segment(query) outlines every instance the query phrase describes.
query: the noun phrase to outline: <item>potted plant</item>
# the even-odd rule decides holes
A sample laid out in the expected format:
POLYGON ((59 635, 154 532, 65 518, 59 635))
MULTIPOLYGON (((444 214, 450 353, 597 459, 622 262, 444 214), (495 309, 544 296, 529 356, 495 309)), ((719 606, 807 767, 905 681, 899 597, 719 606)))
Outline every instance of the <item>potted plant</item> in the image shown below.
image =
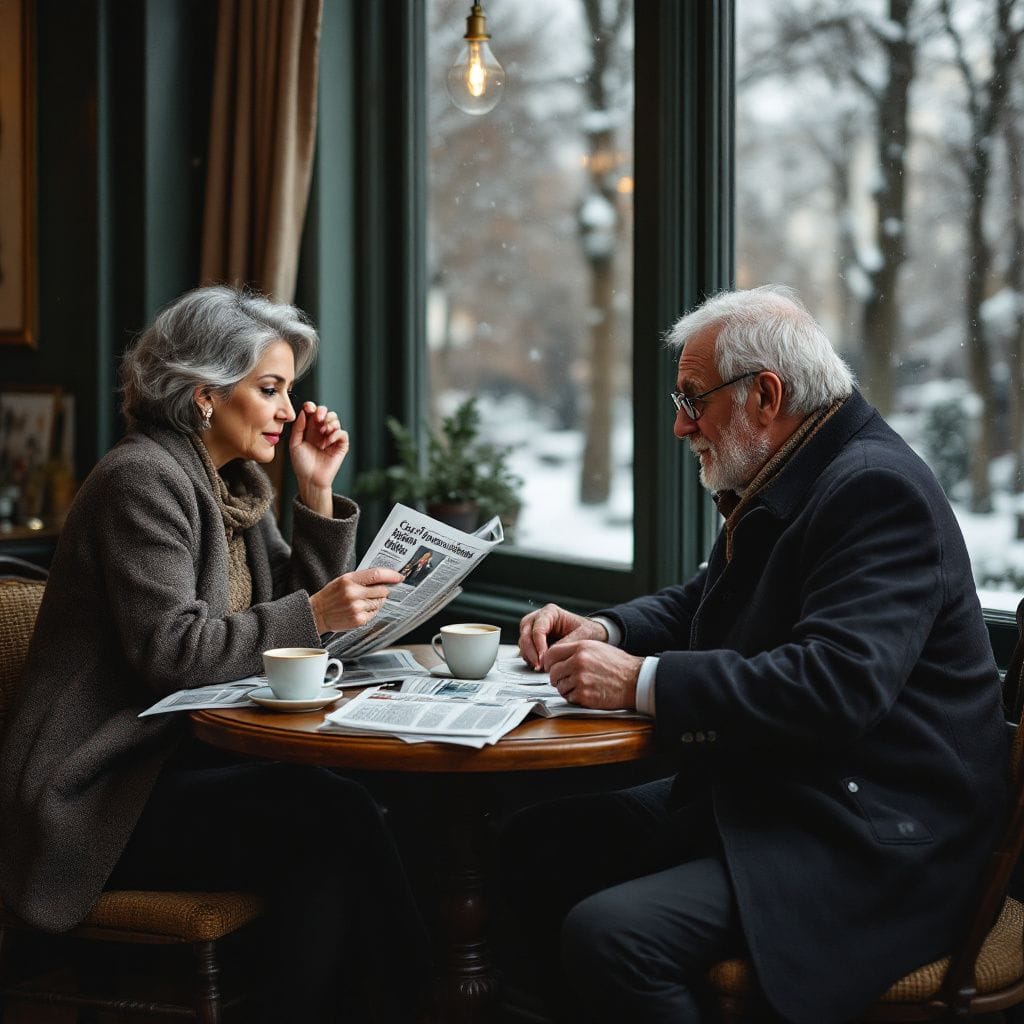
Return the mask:
POLYGON ((511 449, 490 445, 482 445, 480 451, 480 466, 482 471, 478 486, 481 521, 485 521, 497 515, 501 520, 506 536, 510 536, 515 527, 522 505, 521 492, 524 480, 507 466, 511 449))
POLYGON ((468 532, 474 530, 481 519, 499 515, 504 522, 513 522, 521 503, 519 496, 522 480, 509 469, 507 462, 511 449, 481 441, 479 437, 480 418, 475 399, 470 398, 444 419, 439 434, 428 430, 425 456, 423 460, 410 430, 394 418, 388 417, 387 426, 395 444, 399 462, 384 469, 364 472, 355 483, 357 492, 423 508, 433 517, 468 532))

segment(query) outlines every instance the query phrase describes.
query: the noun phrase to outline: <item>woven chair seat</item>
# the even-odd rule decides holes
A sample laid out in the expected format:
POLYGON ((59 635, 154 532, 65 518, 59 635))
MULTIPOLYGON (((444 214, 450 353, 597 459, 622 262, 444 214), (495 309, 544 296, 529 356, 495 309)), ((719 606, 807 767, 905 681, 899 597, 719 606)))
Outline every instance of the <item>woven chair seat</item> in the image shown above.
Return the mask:
MULTIPOLYGON (((1012 898, 1007 898, 1000 916, 984 942, 977 961, 976 987, 979 995, 1003 989, 1024 977, 1024 956, 1021 939, 1024 928, 1024 905, 1012 898)), ((948 956, 914 970, 895 983, 879 998, 878 1003, 905 1003, 926 1001, 937 996, 950 963, 948 956)), ((760 989, 752 964, 745 959, 733 959, 716 963, 709 972, 709 981, 720 995, 738 997, 756 996, 760 989)))
POLYGON ((240 892, 118 891, 103 892, 81 926, 167 936, 185 942, 215 941, 258 918, 264 909, 264 901, 256 895, 240 892))
MULTIPOLYGON (((185 943, 216 941, 256 919, 264 911, 264 900, 250 893, 225 891, 209 892, 114 890, 103 892, 79 927, 142 935, 158 936, 185 943)), ((0 899, 0 912, 5 907, 0 899)), ((15 917, 9 923, 18 923, 15 917)))
MULTIPOLYGON (((977 993, 983 994, 1007 987, 1024 976, 1024 954, 1022 950, 1021 936, 1024 931, 1024 905, 1012 898, 1007 898, 999 917, 983 944, 977 961, 976 978, 977 993)), ((905 976, 888 989, 882 998, 881 1002, 902 1002, 919 1001, 937 996, 950 961, 949 956, 922 967, 905 976)))

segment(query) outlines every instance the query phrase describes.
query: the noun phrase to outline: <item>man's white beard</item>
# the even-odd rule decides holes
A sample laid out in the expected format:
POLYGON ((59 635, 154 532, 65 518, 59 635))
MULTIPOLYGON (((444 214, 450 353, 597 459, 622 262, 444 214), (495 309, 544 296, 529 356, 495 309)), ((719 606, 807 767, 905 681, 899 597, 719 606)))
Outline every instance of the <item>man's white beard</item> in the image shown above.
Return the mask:
POLYGON ((696 455, 703 450, 711 453, 711 465, 700 459, 700 482, 711 493, 728 490, 740 491, 748 485, 772 454, 771 442, 764 436, 758 436, 754 428, 737 407, 728 427, 722 431, 718 442, 714 446, 703 437, 690 439, 691 451, 696 455))

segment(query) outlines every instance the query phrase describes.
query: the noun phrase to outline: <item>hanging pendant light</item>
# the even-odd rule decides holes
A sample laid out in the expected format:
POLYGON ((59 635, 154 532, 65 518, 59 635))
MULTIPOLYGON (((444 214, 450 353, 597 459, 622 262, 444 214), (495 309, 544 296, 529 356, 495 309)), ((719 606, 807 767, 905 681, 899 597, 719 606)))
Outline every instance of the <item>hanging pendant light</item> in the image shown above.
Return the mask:
POLYGON ((490 36, 486 30, 486 18, 480 4, 473 4, 467 22, 463 46, 456 60, 448 69, 446 79, 447 91, 454 105, 467 114, 480 115, 488 112, 496 106, 503 94, 505 82, 505 71, 494 56, 488 43, 490 36))

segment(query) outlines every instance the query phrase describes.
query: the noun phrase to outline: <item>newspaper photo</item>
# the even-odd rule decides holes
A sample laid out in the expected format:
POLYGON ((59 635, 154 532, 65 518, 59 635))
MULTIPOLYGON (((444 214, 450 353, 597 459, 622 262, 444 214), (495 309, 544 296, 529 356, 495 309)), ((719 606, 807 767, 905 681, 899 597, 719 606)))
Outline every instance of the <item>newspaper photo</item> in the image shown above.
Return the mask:
POLYGON ((500 521, 496 516, 474 533, 469 534, 444 524, 417 510, 399 504, 394 507, 358 566, 359 570, 377 567, 392 568, 403 576, 402 582, 391 586, 389 596, 376 616, 364 626, 325 637, 324 643, 331 655, 347 661, 392 645, 421 623, 438 612, 461 592, 460 584, 486 554, 504 539, 500 521))

